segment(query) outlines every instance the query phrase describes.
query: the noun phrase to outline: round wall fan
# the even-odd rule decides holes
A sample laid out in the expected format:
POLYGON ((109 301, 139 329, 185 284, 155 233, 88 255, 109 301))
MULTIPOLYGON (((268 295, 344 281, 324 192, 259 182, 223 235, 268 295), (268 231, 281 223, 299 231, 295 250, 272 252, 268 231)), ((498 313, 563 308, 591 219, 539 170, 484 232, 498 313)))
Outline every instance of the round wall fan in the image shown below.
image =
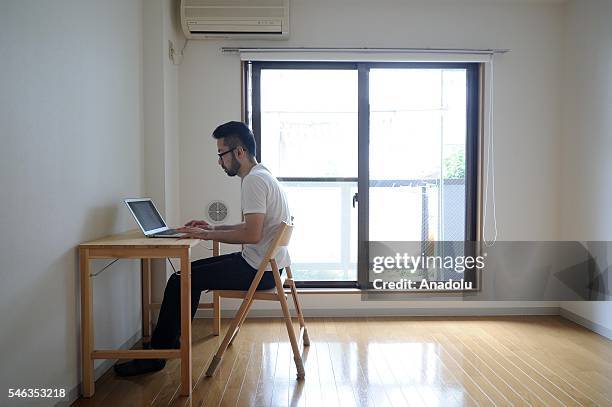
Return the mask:
POLYGON ((219 223, 223 222, 226 218, 228 214, 228 207, 224 202, 220 201, 214 201, 208 204, 207 211, 208 219, 213 223, 219 223))

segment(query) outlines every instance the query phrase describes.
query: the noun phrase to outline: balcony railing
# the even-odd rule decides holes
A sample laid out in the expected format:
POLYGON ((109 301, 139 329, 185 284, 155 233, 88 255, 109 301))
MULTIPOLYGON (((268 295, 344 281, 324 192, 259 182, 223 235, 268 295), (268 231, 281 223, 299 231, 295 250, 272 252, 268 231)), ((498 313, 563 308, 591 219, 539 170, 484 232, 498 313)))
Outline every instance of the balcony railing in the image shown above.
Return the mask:
MULTIPOLYGON (((357 178, 278 178, 285 188, 296 225, 290 249, 292 265, 296 280, 309 281, 357 281, 357 209, 353 207, 353 197, 357 190, 357 178)), ((370 240, 391 241, 420 241, 425 242, 437 240, 460 241, 464 239, 465 221, 465 179, 398 179, 394 180, 370 180, 370 240)))

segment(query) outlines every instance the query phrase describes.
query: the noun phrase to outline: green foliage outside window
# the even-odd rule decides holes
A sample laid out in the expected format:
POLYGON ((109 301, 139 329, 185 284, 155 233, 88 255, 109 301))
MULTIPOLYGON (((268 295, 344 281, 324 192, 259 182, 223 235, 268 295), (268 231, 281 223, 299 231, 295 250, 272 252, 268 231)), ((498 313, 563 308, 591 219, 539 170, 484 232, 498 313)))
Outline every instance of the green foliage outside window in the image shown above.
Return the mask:
POLYGON ((458 148, 445 158, 443 162, 444 174, 445 179, 465 179, 465 156, 464 149, 458 148))

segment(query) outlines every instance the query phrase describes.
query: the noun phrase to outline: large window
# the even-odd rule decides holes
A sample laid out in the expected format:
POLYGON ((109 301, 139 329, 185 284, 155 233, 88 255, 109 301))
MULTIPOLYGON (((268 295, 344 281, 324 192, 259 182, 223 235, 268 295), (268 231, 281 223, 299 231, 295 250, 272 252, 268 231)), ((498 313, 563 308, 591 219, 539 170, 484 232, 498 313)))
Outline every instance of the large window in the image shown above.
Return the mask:
MULTIPOLYGON (((364 250, 366 241, 462 241, 475 239, 478 64, 407 64, 276 62, 247 62, 247 115, 258 142, 258 158, 285 186, 297 227, 292 238, 291 252, 295 277, 303 286, 363 286, 367 278, 364 250)), ((444 277, 429 274, 435 279, 444 277)))

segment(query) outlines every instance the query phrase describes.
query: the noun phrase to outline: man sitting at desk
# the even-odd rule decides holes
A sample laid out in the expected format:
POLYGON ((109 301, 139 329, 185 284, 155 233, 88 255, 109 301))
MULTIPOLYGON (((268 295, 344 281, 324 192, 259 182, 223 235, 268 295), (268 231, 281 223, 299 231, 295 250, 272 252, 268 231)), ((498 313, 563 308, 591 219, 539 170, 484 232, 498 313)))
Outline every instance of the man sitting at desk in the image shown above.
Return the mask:
MULTIPOLYGON (((243 244, 243 251, 194 261, 191 266, 191 316, 193 320, 202 290, 248 290, 269 245, 273 239, 281 222, 290 222, 291 217, 285 193, 276 178, 262 165, 256 161, 256 144, 253 134, 246 124, 232 121, 217 127, 212 136, 217 140, 218 162, 230 177, 238 175, 241 179, 241 198, 244 222, 234 225, 213 226, 204 221, 193 220, 177 230, 186 233, 186 237, 208 240, 216 240, 224 243, 243 244)), ((179 348, 180 328, 180 275, 172 274, 167 283, 157 323, 151 339, 151 349, 166 349, 179 348)), ((131 376, 163 369, 166 361, 162 359, 137 359, 114 366, 115 372, 120 376, 131 376)), ((276 260, 280 270, 290 264, 289 254, 284 246, 277 251, 276 260)), ((274 287, 275 283, 271 272, 265 272, 257 289, 269 289, 274 287)))

